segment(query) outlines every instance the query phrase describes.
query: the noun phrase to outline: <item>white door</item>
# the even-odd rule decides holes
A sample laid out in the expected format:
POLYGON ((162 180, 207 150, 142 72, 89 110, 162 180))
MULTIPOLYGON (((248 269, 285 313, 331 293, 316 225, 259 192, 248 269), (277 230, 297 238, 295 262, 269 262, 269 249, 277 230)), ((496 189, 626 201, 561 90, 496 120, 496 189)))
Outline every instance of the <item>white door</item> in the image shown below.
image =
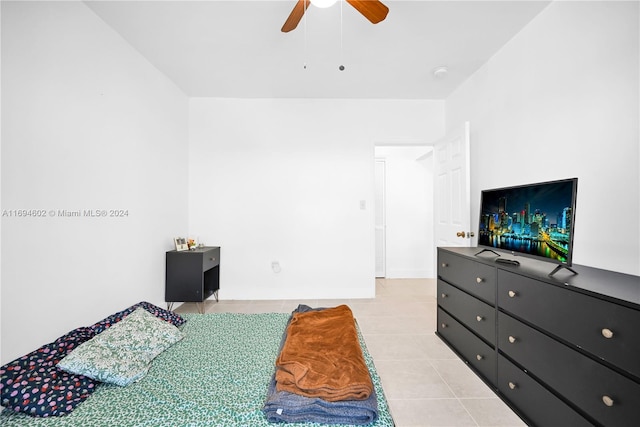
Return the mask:
POLYGON ((470 161, 469 154, 470 132, 469 122, 465 122, 463 126, 456 129, 434 144, 434 208, 435 238, 436 246, 470 246, 474 234, 470 229, 470 161))
POLYGON ((385 161, 380 159, 376 159, 375 164, 375 271, 376 277, 385 277, 386 273, 386 254, 385 250, 386 244, 385 200, 385 161))

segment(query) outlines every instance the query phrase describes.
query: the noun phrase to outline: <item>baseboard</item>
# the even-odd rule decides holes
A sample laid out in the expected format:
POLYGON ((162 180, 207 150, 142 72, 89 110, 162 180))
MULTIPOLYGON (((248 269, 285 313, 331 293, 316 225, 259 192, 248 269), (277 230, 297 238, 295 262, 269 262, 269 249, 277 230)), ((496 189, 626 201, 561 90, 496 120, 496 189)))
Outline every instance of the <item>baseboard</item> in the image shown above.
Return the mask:
POLYGON ((431 279, 435 278, 434 272, 431 270, 387 270, 384 278, 393 279, 399 279, 403 278, 412 279, 419 279, 423 278, 427 279, 431 279))

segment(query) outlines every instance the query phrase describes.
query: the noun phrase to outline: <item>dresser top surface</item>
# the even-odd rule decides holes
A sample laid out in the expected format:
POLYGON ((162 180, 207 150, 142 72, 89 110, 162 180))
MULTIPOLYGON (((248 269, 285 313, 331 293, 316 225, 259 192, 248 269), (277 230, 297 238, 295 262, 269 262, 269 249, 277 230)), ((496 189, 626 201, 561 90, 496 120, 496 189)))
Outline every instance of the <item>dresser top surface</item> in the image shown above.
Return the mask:
POLYGON ((503 270, 518 274, 559 286, 568 287, 582 292, 632 305, 640 310, 640 276, 632 275, 574 264, 570 267, 578 273, 577 275, 566 269, 561 269, 552 276, 548 276, 557 264, 519 256, 508 255, 509 258, 517 258, 521 265, 511 265, 499 264, 494 261, 500 257, 491 252, 485 252, 478 254, 483 248, 471 247, 442 247, 438 250, 443 250, 469 258, 487 265, 491 265, 503 270))

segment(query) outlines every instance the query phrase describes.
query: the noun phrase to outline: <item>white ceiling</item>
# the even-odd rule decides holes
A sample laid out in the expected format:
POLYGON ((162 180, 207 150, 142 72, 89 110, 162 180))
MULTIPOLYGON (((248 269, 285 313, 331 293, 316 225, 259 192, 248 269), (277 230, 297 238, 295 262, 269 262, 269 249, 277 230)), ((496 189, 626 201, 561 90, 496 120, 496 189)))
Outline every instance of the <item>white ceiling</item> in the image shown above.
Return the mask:
POLYGON ((309 8, 297 29, 286 34, 279 31, 297 0, 118 1, 86 1, 89 7, 155 66, 172 80, 190 97, 266 98, 369 98, 392 99, 444 99, 548 5, 549 1, 533 0, 468 1, 382 0, 390 9, 387 19, 376 25, 372 24, 347 3, 340 2, 328 9, 309 8), (445 78, 434 78, 433 69, 447 65, 449 72, 445 78))

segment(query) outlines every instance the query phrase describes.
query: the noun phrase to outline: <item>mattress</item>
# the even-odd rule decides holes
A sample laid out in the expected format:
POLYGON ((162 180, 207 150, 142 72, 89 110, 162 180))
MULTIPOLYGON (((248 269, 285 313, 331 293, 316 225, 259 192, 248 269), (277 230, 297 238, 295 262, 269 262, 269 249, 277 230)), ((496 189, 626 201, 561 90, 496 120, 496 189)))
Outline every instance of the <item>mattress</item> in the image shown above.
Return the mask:
MULTIPOLYGON (((0 426, 142 426, 156 427, 199 426, 274 426, 266 420, 262 410, 273 373, 282 335, 290 315, 283 313, 249 314, 223 313, 219 314, 184 314, 187 321, 183 327, 186 337, 155 358, 147 375, 139 381, 124 387, 101 383, 93 394, 68 415, 58 417, 38 418, 6 410, 0 413, 0 426)), ((394 426, 375 366, 359 330, 358 332, 365 360, 378 397, 379 418, 371 427, 394 426)), ((320 424, 292 423, 287 426, 307 426, 320 424)))

